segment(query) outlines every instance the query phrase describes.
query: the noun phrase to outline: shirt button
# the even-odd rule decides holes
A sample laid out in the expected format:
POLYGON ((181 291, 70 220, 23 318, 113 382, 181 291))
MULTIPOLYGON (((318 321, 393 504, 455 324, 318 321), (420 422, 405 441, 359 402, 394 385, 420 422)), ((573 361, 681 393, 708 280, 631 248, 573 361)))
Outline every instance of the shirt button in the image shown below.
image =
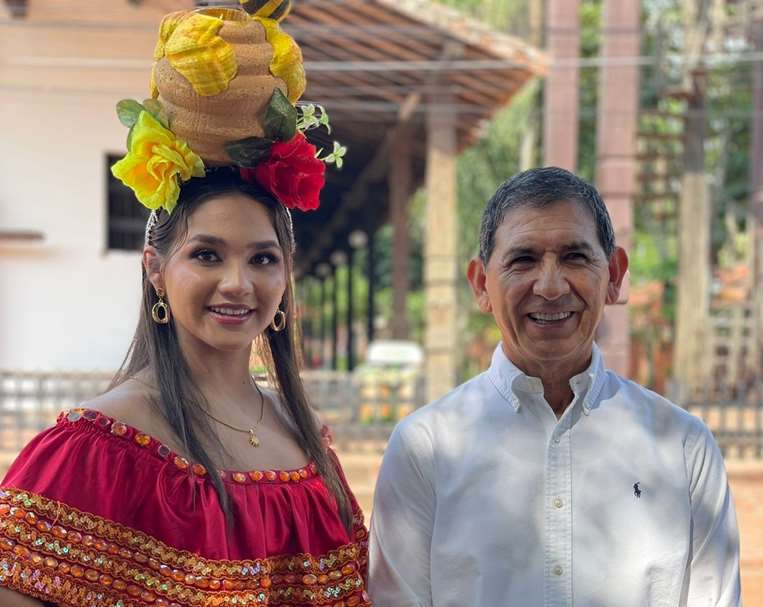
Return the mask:
POLYGON ((560 439, 559 437, 555 437, 554 439, 554 443, 558 444, 560 443, 560 439))
POLYGON ((559 509, 563 507, 563 500, 560 498, 555 498, 552 503, 555 508, 559 509))
POLYGON ((554 567, 552 571, 555 576, 561 576, 563 573, 563 568, 560 566, 558 565, 554 567))

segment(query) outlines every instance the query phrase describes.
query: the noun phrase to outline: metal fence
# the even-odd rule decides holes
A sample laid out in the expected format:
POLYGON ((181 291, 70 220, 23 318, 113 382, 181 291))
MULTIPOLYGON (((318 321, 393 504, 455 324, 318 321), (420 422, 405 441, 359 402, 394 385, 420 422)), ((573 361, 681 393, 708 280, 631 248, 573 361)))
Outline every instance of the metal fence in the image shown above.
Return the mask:
POLYGON ((686 409, 703 419, 712 431, 724 455, 743 458, 750 457, 759 458, 763 457, 763 382, 757 381, 743 387, 723 388, 708 386, 683 404, 686 409))
MULTIPOLYGON (((424 403, 424 385, 421 377, 364 376, 324 370, 311 370, 303 374, 306 391, 323 419, 332 429, 335 441, 345 450, 381 450, 398 420, 424 403)), ((85 373, 0 371, 0 470, 4 469, 20 449, 40 430, 54 423, 58 412, 78 405, 105 390, 111 377, 109 373, 85 373)), ((724 454, 728 456, 763 458, 763 382, 758 381, 742 389, 708 388, 683 404, 689 411, 702 418, 712 430, 724 454)))
POLYGON ((0 467, 4 468, 21 448, 42 429, 54 423, 57 415, 61 410, 73 407, 105 390, 112 376, 106 373, 89 373, 6 371, 0 370, 0 467))
MULTIPOLYGON (((307 393, 323 419, 331 428, 336 442, 345 449, 382 450, 395 423, 423 401, 423 385, 420 378, 410 381, 391 381, 387 378, 360 377, 341 372, 317 370, 304 372, 303 377, 307 393)), ((59 412, 78 405, 105 391, 112 377, 111 373, 0 371, 0 470, 6 468, 21 448, 41 430, 53 424, 59 412)))

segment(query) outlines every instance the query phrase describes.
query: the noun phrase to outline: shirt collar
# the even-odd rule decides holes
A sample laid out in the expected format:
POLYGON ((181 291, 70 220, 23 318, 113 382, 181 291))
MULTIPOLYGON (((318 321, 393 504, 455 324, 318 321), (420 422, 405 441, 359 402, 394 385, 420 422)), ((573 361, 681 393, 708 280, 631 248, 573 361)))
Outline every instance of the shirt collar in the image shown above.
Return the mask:
MULTIPOLYGON (((493 353, 491 365, 488 371, 488 377, 496 389, 512 406, 517 411, 521 404, 521 397, 529 395, 543 395, 544 390, 541 379, 527 375, 518 368, 508 359, 503 350, 500 342, 493 353)), ((604 382, 606 371, 604 367, 602 355, 597 345, 593 343, 591 363, 588 368, 570 379, 570 385, 574 393, 582 398, 582 404, 584 411, 589 412, 598 405, 598 397, 604 382)))

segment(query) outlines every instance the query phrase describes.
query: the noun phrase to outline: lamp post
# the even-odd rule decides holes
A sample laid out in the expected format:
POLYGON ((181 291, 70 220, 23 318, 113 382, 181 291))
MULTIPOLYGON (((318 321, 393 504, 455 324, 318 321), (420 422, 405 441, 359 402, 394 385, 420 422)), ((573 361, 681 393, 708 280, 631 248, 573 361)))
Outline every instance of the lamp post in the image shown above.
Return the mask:
POLYGON ((368 240, 366 233, 361 230, 355 230, 349 234, 349 239, 350 248, 348 252, 347 295, 348 296, 347 317, 347 365, 348 371, 352 371, 355 366, 354 322, 354 287, 353 283, 354 277, 354 254, 356 250, 365 246, 368 240))

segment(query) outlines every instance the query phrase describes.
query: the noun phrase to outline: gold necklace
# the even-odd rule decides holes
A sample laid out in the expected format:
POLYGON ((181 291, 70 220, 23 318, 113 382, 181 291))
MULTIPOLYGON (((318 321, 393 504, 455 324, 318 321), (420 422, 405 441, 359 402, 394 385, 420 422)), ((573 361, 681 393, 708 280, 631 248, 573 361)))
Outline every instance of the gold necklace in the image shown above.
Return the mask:
POLYGON ((262 443, 256 433, 259 425, 262 421, 264 414, 264 396, 254 380, 250 376, 250 380, 260 397, 260 409, 259 418, 253 427, 245 429, 236 427, 217 418, 207 411, 202 409, 203 413, 216 422, 228 428, 238 432, 244 433, 249 435, 248 443, 255 448, 259 447, 262 443))

